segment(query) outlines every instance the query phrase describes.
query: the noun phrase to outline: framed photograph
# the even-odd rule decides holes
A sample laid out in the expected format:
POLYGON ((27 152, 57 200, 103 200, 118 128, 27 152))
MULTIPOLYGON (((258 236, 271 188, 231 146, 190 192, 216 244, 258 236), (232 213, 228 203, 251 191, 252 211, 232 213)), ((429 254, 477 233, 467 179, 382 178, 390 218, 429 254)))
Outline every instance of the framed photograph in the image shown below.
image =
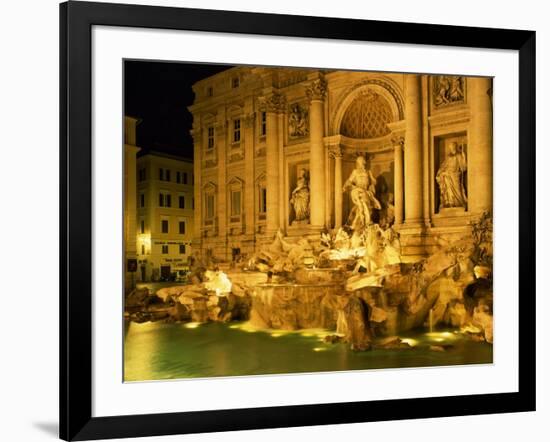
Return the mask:
POLYGON ((60 128, 61 150, 60 437, 67 441, 527 411, 535 410, 535 32, 528 31, 67 1, 60 6, 60 128))

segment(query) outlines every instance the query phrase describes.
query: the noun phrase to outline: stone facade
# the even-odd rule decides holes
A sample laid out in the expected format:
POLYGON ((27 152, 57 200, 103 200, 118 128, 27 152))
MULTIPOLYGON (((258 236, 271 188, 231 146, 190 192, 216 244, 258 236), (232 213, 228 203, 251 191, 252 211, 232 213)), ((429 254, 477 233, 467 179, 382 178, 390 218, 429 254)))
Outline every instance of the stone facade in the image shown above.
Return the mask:
POLYGON ((137 219, 134 233, 137 229, 137 248, 138 268, 136 274, 137 281, 155 281, 169 279, 188 270, 188 259, 192 253, 191 246, 194 229, 194 216, 193 161, 161 152, 147 151, 137 157, 137 192, 134 200, 137 205, 137 219))
POLYGON ((194 245, 199 252, 226 262, 239 255, 249 255, 271 240, 279 229, 289 238, 309 237, 318 240, 319 232, 347 225, 353 206, 349 192, 343 191, 344 182, 354 169, 357 156, 364 156, 376 180, 375 193, 382 208, 374 214, 378 223, 383 216, 400 234, 404 260, 412 261, 431 252, 440 241, 462 234, 469 220, 485 211, 492 211, 492 80, 487 78, 280 68, 234 67, 194 84, 195 102, 189 109, 193 115, 194 160, 195 180, 194 245), (309 206, 308 219, 303 219, 305 211, 296 204, 296 188, 309 206), (463 198, 450 198, 463 185, 463 198))

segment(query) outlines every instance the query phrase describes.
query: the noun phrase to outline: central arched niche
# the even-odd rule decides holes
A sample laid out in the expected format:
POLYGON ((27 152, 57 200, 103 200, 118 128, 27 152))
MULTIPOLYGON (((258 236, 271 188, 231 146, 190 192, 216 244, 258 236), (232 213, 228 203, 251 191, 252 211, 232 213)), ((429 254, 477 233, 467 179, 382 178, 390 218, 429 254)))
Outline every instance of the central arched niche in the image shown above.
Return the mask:
POLYGON ((391 107, 385 98, 370 89, 367 89, 360 92, 347 109, 344 114, 340 127, 340 133, 347 137, 357 139, 370 139, 382 137, 389 134, 391 131, 387 124, 393 121, 393 112, 391 107))
MULTIPOLYGON (((355 167, 355 158, 359 155, 365 155, 369 162, 368 166, 376 178, 376 193, 383 209, 387 209, 393 197, 394 189, 394 154, 390 139, 394 125, 403 119, 403 100, 397 89, 390 82, 379 79, 368 79, 355 85, 343 93, 336 107, 332 122, 332 133, 342 136, 340 143, 346 153, 343 158, 341 167, 344 181, 349 177, 355 167)), ((343 221, 346 222, 352 207, 349 191, 343 195, 342 206, 343 221)), ((373 215, 378 223, 383 212, 377 212, 373 215)))

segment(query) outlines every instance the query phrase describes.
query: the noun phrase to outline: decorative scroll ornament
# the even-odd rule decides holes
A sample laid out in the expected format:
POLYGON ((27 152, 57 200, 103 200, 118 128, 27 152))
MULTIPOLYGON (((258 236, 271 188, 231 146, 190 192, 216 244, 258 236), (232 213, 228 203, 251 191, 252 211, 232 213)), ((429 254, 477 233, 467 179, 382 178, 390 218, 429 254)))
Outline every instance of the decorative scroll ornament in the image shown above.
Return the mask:
POLYGON ((298 138, 307 136, 309 133, 309 114, 308 109, 304 107, 297 103, 291 105, 288 122, 288 126, 289 136, 292 138, 298 138))
POLYGON ((369 89, 357 97, 351 104, 344 115, 341 125, 340 132, 344 135, 351 138, 362 139, 377 138, 389 134, 390 130, 387 125, 393 120, 393 115, 391 107, 383 97, 369 89))
POLYGON ((261 111, 271 112, 278 113, 283 113, 286 109, 286 98, 284 95, 274 91, 271 95, 258 97, 258 104, 261 111))
POLYGON ((324 78, 322 77, 311 82, 306 88, 306 95, 310 101, 315 100, 324 100, 327 92, 327 84, 324 78))
POLYGON ((453 104, 463 103, 465 100, 465 78, 460 76, 433 76, 433 102, 435 107, 440 107, 453 104))

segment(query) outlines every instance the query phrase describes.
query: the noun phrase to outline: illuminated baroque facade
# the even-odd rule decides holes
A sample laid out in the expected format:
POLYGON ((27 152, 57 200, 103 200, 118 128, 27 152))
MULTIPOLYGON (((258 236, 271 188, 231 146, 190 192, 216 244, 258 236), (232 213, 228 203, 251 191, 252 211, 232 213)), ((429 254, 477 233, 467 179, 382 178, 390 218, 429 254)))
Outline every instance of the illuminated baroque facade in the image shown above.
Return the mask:
POLYGON ((440 240, 461 234, 473 217, 492 209, 492 80, 487 78, 253 67, 235 67, 194 84, 195 102, 190 108, 194 118, 193 126, 195 182, 194 243, 198 251, 227 261, 238 255, 249 255, 271 240, 279 229, 288 238, 310 237, 318 240, 320 232, 351 224, 358 214, 354 211, 362 194, 352 194, 357 180, 364 180, 372 198, 373 222, 391 225, 400 233, 403 259, 414 260, 430 252, 440 240), (357 177, 357 157, 364 157, 369 175, 357 177))
POLYGON ((193 209, 194 205, 193 179, 193 164, 191 160, 186 160, 160 152, 149 151, 137 157, 137 190, 135 198, 137 206, 137 247, 138 267, 136 277, 138 281, 154 281, 172 279, 175 275, 188 269, 188 258, 191 254, 191 245, 194 227, 193 209))

